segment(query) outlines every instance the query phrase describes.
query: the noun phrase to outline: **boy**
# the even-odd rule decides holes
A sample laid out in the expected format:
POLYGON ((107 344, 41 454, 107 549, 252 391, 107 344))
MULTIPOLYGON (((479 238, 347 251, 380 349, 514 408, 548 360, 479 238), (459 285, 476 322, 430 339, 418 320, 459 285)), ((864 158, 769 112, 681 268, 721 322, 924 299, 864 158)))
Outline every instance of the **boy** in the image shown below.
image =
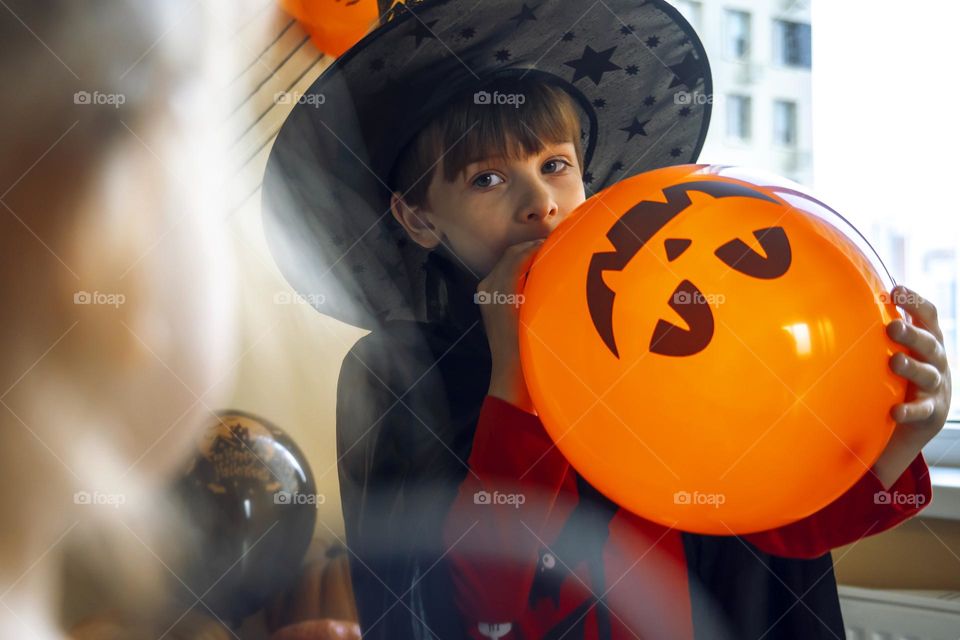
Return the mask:
MULTIPOLYGON (((665 529, 618 508, 579 476, 552 445, 533 409, 519 368, 517 307, 509 304, 475 304, 475 293, 515 295, 540 243, 594 188, 662 164, 694 160, 702 142, 710 106, 676 109, 664 99, 675 85, 709 90, 709 71, 694 32, 665 3, 614 3, 608 24, 590 23, 596 33, 620 33, 639 52, 656 50, 661 62, 636 74, 624 44, 606 48, 581 44, 579 59, 560 49, 577 20, 558 7, 492 2, 481 24, 516 19, 515 29, 494 30, 479 50, 462 43, 467 26, 435 33, 456 2, 425 3, 378 38, 369 37, 319 86, 349 86, 354 92, 338 114, 356 109, 366 157, 345 143, 351 132, 328 114, 294 113, 279 137, 265 189, 306 204, 311 183, 326 183, 319 195, 365 205, 363 175, 373 174, 385 216, 402 231, 396 246, 428 251, 421 282, 412 278, 407 259, 391 263, 389 234, 358 260, 352 248, 374 234, 362 227, 348 237, 361 239, 322 264, 332 273, 346 257, 362 270, 388 265, 377 278, 339 271, 336 290, 286 257, 284 271, 301 292, 335 291, 324 311, 351 321, 362 318, 375 330, 354 346, 341 369, 337 410, 341 489, 353 581, 364 637, 517 638, 731 637, 811 638, 844 636, 829 549, 893 526, 916 513, 931 497, 920 445, 944 424, 949 375, 944 363, 908 362, 924 398, 909 407, 912 422, 927 421, 913 436, 894 439, 871 473, 830 506, 796 524, 747 536, 705 536, 665 529), (401 59, 393 73, 407 82, 406 91, 366 90, 349 67, 375 68, 380 40, 401 59), (368 160, 357 174, 339 165, 298 162, 325 143, 340 150, 326 153, 346 164, 359 157, 368 160), (474 76, 435 97, 439 76, 463 63, 474 76), (516 74, 506 73, 524 41, 539 35, 547 45, 532 48, 516 74), (913 495, 912 503, 875 504, 872 495, 882 488, 913 495), (497 62, 484 74, 471 65, 487 48, 497 62), (456 55, 418 49, 431 35, 456 55), (553 40, 542 37, 541 20, 564 26, 553 40), (410 318, 392 315, 383 298, 410 311, 410 318), (631 75, 643 75, 645 84, 629 92, 631 75), (620 84, 604 84, 604 75, 620 71, 620 84), (346 305, 344 291, 355 294, 361 304, 346 305), (409 36, 410 54, 394 46, 409 36)), ((271 220, 275 251, 302 236, 323 244, 310 215, 341 226, 345 218, 310 201, 307 213, 275 204, 271 220)), ((937 328, 929 307, 904 307, 927 328, 904 326, 915 353, 934 356, 937 328)))

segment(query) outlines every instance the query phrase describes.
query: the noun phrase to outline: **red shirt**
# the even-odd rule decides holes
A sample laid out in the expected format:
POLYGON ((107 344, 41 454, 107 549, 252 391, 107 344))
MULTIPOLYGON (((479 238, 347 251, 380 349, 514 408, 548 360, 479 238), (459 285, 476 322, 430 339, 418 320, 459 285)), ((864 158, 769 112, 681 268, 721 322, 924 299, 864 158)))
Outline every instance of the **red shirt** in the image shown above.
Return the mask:
MULTIPOLYGON (((602 549, 604 585, 593 585, 586 561, 566 569, 571 575, 562 582, 558 597, 531 600, 530 591, 538 572, 556 571, 558 559, 549 551, 578 500, 576 474, 549 437, 538 417, 496 397, 485 396, 468 462, 470 468, 444 523, 443 539, 455 586, 455 600, 468 625, 464 636, 481 640, 495 636, 507 640, 542 638, 561 621, 582 618, 585 639, 599 638, 597 606, 591 606, 590 597, 602 596, 608 607, 612 639, 642 638, 694 638, 686 560, 680 533, 619 508, 609 522, 609 535, 602 549)), ((870 471, 837 500, 804 519, 776 529, 738 536, 764 553, 789 558, 815 558, 864 537, 885 531, 918 513, 932 498, 929 472, 921 453, 887 492, 894 500, 875 499, 875 494, 886 490, 870 471)))

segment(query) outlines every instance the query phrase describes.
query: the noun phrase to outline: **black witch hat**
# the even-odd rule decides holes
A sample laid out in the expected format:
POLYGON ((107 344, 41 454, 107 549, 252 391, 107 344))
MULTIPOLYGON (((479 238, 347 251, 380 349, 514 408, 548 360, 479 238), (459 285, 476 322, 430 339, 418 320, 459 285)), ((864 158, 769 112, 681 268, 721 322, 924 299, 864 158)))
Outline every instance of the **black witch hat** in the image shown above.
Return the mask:
POLYGON ((390 212, 388 178, 403 148, 452 98, 501 77, 536 78, 559 85, 573 97, 581 122, 585 189, 589 195, 631 175, 668 165, 695 162, 701 149, 710 119, 712 83, 708 61, 698 36, 677 10, 663 0, 605 0, 594 4, 563 0, 415 0, 394 5, 381 19, 380 25, 328 67, 296 104, 277 136, 268 161, 263 186, 264 230, 274 258, 292 287, 323 313, 368 330, 389 319, 430 320, 425 294, 429 251, 409 240, 390 212))

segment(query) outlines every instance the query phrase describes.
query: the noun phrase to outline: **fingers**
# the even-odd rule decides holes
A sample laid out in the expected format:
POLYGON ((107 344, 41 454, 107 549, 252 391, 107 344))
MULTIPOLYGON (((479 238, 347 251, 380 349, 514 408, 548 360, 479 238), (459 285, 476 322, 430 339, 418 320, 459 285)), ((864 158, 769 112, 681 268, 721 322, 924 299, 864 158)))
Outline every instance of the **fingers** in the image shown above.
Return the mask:
POLYGON ((928 330, 914 326, 901 320, 894 320, 888 324, 886 330, 891 339, 907 347, 917 356, 941 370, 947 366, 946 352, 941 342, 928 330))
POLYGON ((942 381, 941 373, 934 365, 922 362, 903 353, 898 353, 890 358, 890 365, 892 370, 899 375, 916 384, 918 388, 932 393, 937 391, 942 381))
POLYGON ((499 261, 484 280, 479 283, 477 291, 496 291, 502 293, 514 293, 521 288, 522 282, 533 263, 537 251, 543 243, 543 239, 514 244, 508 247, 499 261))
POLYGON ((943 338, 939 327, 936 307, 929 301, 910 289, 902 285, 898 285, 892 291, 894 303, 909 313, 914 323, 926 329, 942 342, 943 338))
POLYGON ((511 269, 511 273, 515 275, 520 275, 529 271, 537 252, 545 240, 539 239, 513 245, 508 249, 512 254, 514 258, 514 269, 511 269))
POLYGON ((891 415, 897 423, 907 424, 912 423, 921 422, 930 418, 934 413, 936 405, 934 398, 930 397, 926 397, 907 403, 901 403, 894 406, 891 410, 891 415))
POLYGON ((537 257, 539 250, 543 243, 543 240, 538 240, 533 242, 532 246, 526 249, 522 252, 523 258, 518 268, 517 273, 519 276, 518 290, 522 290, 529 272, 537 257))

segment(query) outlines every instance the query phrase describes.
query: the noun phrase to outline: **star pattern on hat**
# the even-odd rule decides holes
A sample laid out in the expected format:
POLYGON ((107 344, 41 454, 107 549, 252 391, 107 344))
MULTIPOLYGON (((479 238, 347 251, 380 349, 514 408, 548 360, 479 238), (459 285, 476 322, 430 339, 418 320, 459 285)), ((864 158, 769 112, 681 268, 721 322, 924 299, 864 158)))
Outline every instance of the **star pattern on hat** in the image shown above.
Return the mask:
POLYGON ((650 48, 656 48, 661 42, 659 37, 654 35, 647 38, 645 42, 646 46, 650 48))
POLYGON ((561 40, 565 42, 569 42, 573 40, 575 37, 575 33, 572 31, 566 31, 561 38, 561 40))
POLYGON ((622 170, 624 165, 620 160, 614 162, 611 166, 611 171, 616 172, 622 170))
POLYGON ((597 98, 592 101, 592 103, 595 108, 602 109, 607 106, 607 101, 603 98, 597 98))
POLYGON ((646 106, 653 106, 656 102, 656 98, 652 95, 647 95, 643 100, 643 104, 646 106))
POLYGON ((639 67, 636 65, 628 65, 624 70, 626 74, 632 76, 637 75, 639 71, 639 67))
POLYGON ((467 27, 460 30, 459 36, 464 39, 470 39, 474 37, 477 31, 472 27, 467 27))
POLYGON ((524 22, 530 20, 534 21, 537 19, 534 12, 536 8, 532 9, 525 3, 524 3, 518 14, 509 19, 517 21, 516 27, 520 27, 524 22))
POLYGON ((682 153, 682 149, 678 147, 675 147, 670 150, 670 153, 671 157, 675 158, 679 157, 682 153))
POLYGON ((689 106, 684 106, 678 111, 678 115, 681 117, 688 117, 692 112, 692 111, 689 106))
POLYGON ((634 26, 629 24, 625 24, 621 26, 619 31, 623 35, 628 35, 632 34, 635 30, 634 26))
POLYGON ((649 119, 641 123, 638 118, 634 117, 632 123, 627 127, 619 129, 628 133, 627 141, 631 140, 636 135, 648 136, 645 130, 645 126, 651 121, 649 119))
POLYGON ((687 51, 686 55, 680 63, 673 65, 669 67, 674 74, 674 79, 669 86, 671 88, 682 84, 691 90, 697 85, 697 81, 703 77, 702 66, 691 51, 687 51))
POLYGON ((511 58, 511 52, 507 49, 501 49, 495 52, 495 57, 497 61, 502 62, 508 62, 511 58))
POLYGON ((415 48, 419 48, 419 47, 423 40, 429 38, 436 39, 436 35, 433 33, 432 28, 438 21, 438 19, 425 23, 417 19, 413 28, 407 35, 411 35, 415 37, 415 48))
POLYGON ((565 65, 571 67, 575 70, 571 82, 575 82, 584 77, 589 77, 597 86, 601 82, 603 74, 607 72, 621 69, 621 67, 615 64, 610 59, 617 47, 612 47, 603 51, 598 52, 586 44, 581 58, 563 63, 565 65))

